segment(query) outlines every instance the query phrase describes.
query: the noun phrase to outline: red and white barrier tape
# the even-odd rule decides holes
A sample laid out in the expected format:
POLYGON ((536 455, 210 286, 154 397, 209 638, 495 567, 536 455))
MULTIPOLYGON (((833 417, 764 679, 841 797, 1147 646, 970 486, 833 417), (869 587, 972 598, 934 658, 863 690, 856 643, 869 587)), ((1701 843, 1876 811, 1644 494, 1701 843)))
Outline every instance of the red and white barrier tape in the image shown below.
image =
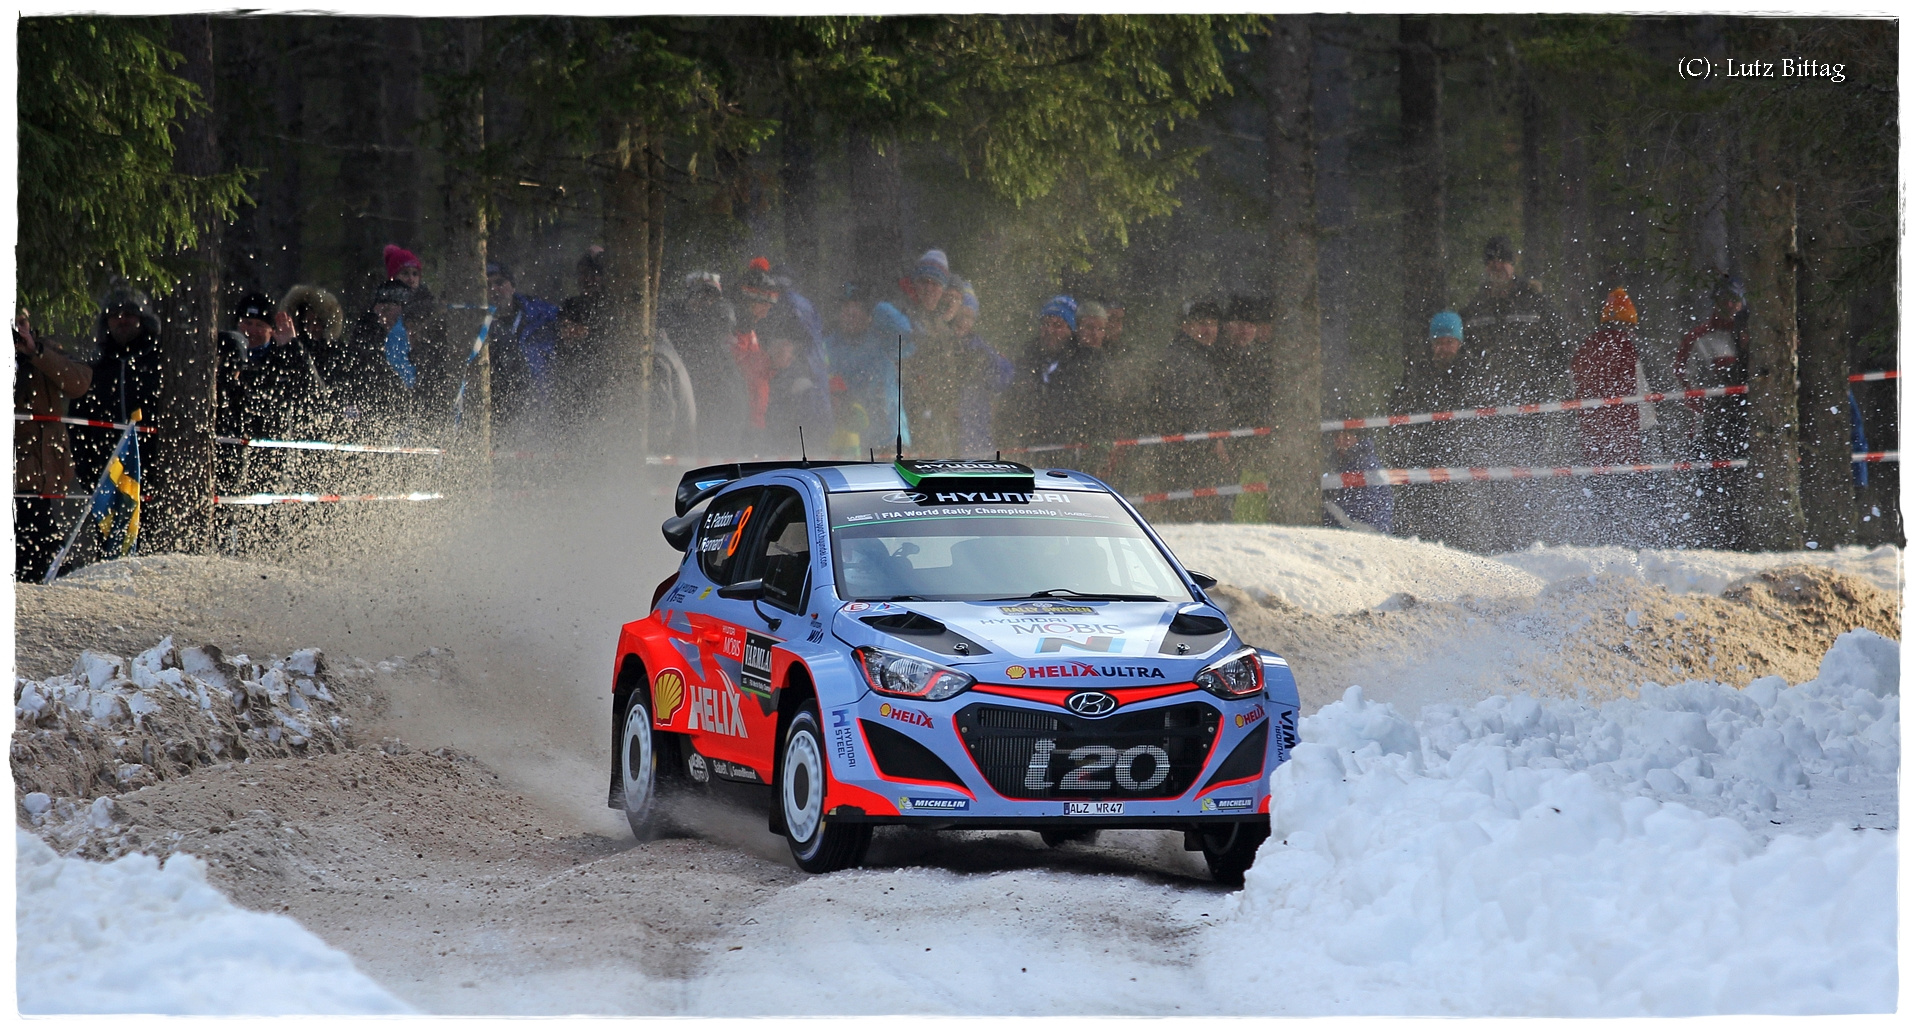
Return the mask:
POLYGON ((54 494, 17 492, 12 496, 16 499, 69 500, 86 500, 92 498, 87 494, 54 494))
POLYGON ((1321 431, 1352 430, 1479 419, 1500 416, 1551 413, 1663 402, 1674 399, 1701 399, 1746 394, 1747 386, 1721 387, 1598 398, 1577 399, 1531 404, 1509 405, 1460 410, 1327 421, 1321 423, 1321 431))
MULTIPOLYGON (((1540 414, 1664 402, 1675 399, 1701 399, 1746 394, 1747 386, 1729 386, 1702 389, 1559 401, 1326 421, 1319 422, 1319 431, 1327 432, 1470 420, 1502 416, 1540 414)), ((1273 432, 1269 426, 1179 433, 1115 440, 1105 444, 1049 444, 1003 449, 1003 453, 1039 453, 1082 449, 1094 445, 1106 445, 1117 448, 1264 436, 1273 432)))
POLYGON ((1899 450, 1891 450, 1889 451, 1859 452, 1852 454, 1852 462, 1858 463, 1899 462, 1899 450))
POLYGON ((1898 379, 1899 375, 1898 370, 1884 370, 1853 374, 1848 377, 1849 382, 1859 382, 1880 381, 1898 379))
POLYGON ((278 504, 383 502, 388 501, 419 502, 443 499, 444 494, 415 492, 403 494, 375 494, 351 495, 304 493, 262 493, 237 496, 219 496, 214 499, 215 504, 238 506, 265 506, 278 504))
MULTIPOLYGON (((12 416, 16 422, 30 422, 57 423, 83 427, 108 428, 122 431, 130 426, 126 423, 122 423, 46 415, 37 415, 16 413, 12 416)), ((136 431, 147 434, 154 433, 156 429, 147 425, 139 425, 136 431)))
POLYGON ((441 455, 445 452, 442 448, 426 447, 413 447, 334 443, 317 441, 260 439, 239 437, 217 436, 214 441, 221 444, 261 448, 273 448, 368 453, 427 455, 441 455))

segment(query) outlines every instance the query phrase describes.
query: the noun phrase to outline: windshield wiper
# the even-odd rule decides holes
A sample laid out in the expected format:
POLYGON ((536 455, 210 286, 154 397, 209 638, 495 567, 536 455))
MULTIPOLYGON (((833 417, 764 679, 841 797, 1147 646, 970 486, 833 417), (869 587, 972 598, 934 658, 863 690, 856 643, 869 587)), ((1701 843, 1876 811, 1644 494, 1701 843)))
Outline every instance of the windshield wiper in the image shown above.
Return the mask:
POLYGON ((1167 602, 1162 597, 1150 594, 1092 593, 1081 592, 1065 588, 1055 588, 1036 591, 1023 598, 1072 598, 1113 601, 1152 602, 1167 602))

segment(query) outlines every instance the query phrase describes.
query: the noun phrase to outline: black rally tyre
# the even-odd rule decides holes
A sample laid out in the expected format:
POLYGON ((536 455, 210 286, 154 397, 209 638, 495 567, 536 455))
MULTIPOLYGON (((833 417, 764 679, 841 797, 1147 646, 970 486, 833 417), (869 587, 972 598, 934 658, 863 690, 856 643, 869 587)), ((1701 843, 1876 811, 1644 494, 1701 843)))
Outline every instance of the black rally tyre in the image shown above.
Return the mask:
POLYGON ((657 825, 657 739, 653 730, 650 699, 645 689, 634 689, 627 702, 618 755, 623 798, 623 808, 634 837, 643 841, 651 836, 657 825))
POLYGON ((1245 873, 1252 865, 1259 847, 1271 835, 1267 820, 1204 829, 1200 833, 1204 858, 1214 880, 1224 884, 1239 885, 1243 883, 1245 873))
POLYGON ((777 801, 781 807, 788 845, 799 868, 810 873, 827 873, 851 867, 860 862, 872 836, 869 824, 833 824, 824 819, 825 770, 826 750, 819 725, 820 719, 816 702, 808 699, 793 717, 787 729, 777 776, 777 801))

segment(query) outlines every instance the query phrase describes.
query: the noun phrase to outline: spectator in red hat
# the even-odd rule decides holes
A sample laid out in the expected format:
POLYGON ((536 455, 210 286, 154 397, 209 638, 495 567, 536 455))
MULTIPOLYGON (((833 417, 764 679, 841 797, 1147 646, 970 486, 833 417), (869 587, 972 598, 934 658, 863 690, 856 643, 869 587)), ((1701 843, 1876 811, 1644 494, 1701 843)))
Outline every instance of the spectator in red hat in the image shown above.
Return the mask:
POLYGON ((765 417, 770 398, 770 386, 773 373, 758 339, 757 329, 775 306, 779 297, 778 285, 771 275, 769 260, 763 256, 753 257, 738 283, 741 305, 733 348, 733 356, 746 385, 750 423, 754 433, 762 433, 766 424, 765 417))
POLYGON ((415 253, 389 243, 383 253, 387 282, 395 282, 409 290, 409 298, 404 306, 403 317, 410 343, 410 360, 415 372, 410 386, 411 404, 423 426, 449 426, 452 404, 457 392, 464 354, 451 340, 444 309, 424 281, 422 261, 415 253))
MULTIPOLYGON (((1646 381, 1633 332, 1639 316, 1625 288, 1616 288, 1609 293, 1600 311, 1600 328, 1581 342, 1570 364, 1577 399, 1628 395, 1646 392, 1646 381)), ((1576 412, 1582 440, 1582 455, 1587 463, 1611 465, 1639 463, 1642 458, 1644 429, 1652 427, 1653 409, 1645 405, 1624 405, 1576 412)))

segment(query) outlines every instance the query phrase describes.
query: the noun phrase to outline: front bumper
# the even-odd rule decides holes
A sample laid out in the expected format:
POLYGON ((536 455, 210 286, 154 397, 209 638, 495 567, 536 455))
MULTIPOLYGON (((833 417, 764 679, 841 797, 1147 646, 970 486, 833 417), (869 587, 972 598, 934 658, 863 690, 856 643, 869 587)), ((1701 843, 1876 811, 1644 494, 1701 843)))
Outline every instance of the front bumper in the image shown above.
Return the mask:
POLYGON ((1117 710, 1101 717, 1077 716, 1061 705, 1075 689, 1043 690, 982 684, 951 700, 925 704, 869 694, 826 712, 831 768, 827 812, 834 820, 942 828, 1188 828, 1193 822, 1227 823, 1267 818, 1269 771, 1287 757, 1296 708, 1264 696, 1229 702, 1194 687, 1150 690, 1156 695, 1125 697, 1117 710))

